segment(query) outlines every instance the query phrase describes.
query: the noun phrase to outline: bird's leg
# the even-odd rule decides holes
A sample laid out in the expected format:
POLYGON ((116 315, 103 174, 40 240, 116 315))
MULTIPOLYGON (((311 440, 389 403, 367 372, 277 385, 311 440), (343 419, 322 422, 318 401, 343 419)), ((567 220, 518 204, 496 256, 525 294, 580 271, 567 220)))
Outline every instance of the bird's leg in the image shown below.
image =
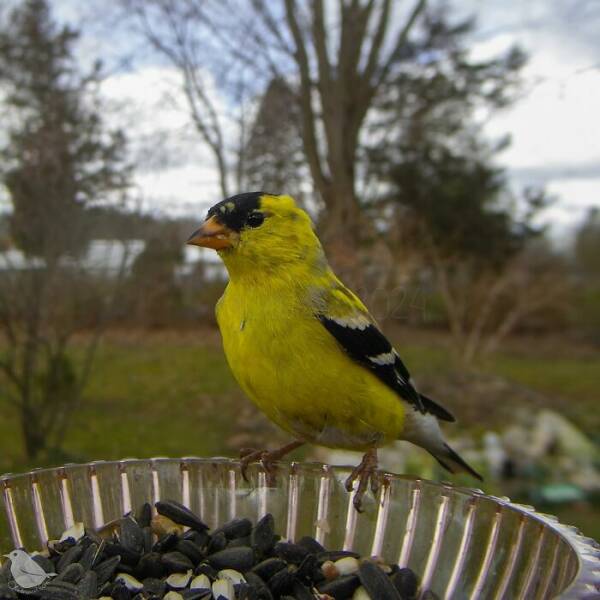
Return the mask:
POLYGON ((244 448, 240 450, 241 471, 243 478, 247 481, 246 471, 249 464, 256 461, 260 461, 264 468, 267 474, 268 482, 272 483, 276 469, 274 463, 290 452, 303 445, 305 441, 295 440, 273 451, 259 450, 248 448, 244 448))
POLYGON ((354 496, 353 502, 354 506, 358 512, 362 512, 362 500, 369 483, 373 494, 376 494, 379 488, 379 475, 377 471, 378 464, 377 449, 370 449, 365 453, 361 462, 358 466, 354 468, 350 475, 345 482, 345 487, 348 492, 352 492, 354 487, 354 483, 358 478, 358 486, 354 496))

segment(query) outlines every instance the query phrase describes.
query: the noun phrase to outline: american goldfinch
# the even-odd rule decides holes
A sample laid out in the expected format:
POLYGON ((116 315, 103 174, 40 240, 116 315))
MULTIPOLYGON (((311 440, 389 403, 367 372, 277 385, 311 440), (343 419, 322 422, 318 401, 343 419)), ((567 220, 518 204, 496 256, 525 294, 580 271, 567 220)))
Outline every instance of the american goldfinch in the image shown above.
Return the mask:
POLYGON ((189 244, 215 249, 225 264, 230 280, 215 308, 226 356, 232 371, 243 390, 272 421, 295 437, 294 441, 278 450, 270 451, 249 450, 242 453, 243 467, 258 459, 270 470, 273 462, 306 442, 364 452, 364 458, 347 480, 346 487, 350 492, 358 480, 354 501, 358 510, 368 486, 377 489, 377 448, 397 440, 407 440, 427 450, 450 472, 466 471, 476 478, 482 479, 444 440, 437 420, 454 421, 453 416, 436 402, 418 392, 405 365, 359 298, 340 281, 329 266, 308 214, 297 206, 290 196, 251 191, 228 198, 211 207, 204 223, 188 239, 189 244))

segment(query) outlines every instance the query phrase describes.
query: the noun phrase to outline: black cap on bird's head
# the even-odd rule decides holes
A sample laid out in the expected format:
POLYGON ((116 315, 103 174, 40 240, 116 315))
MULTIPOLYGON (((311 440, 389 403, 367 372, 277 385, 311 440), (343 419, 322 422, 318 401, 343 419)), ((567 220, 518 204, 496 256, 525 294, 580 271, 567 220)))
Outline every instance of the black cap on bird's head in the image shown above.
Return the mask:
POLYGON ((235 195, 220 202, 209 209, 206 220, 200 228, 193 233, 187 241, 188 244, 196 245, 220 250, 231 247, 233 238, 246 228, 259 227, 264 220, 265 214, 260 211, 261 201, 262 196, 275 196, 262 191, 255 191, 235 195))
POLYGON ((220 202, 211 207, 203 224, 190 236, 186 243, 217 250, 229 271, 230 277, 234 273, 272 273, 275 268, 308 262, 323 255, 322 249, 314 231, 310 216, 299 207, 291 196, 270 194, 262 191, 257 191, 235 195, 220 202))
POLYGON ((232 238, 246 227, 262 221, 265 217, 259 211, 260 199, 266 192, 256 191, 239 194, 228 198, 218 203, 209 209, 206 219, 202 226, 193 233, 187 241, 188 244, 222 250, 232 246, 232 238))
POLYGON ((249 217, 260 208, 260 197, 267 194, 262 191, 256 191, 239 194, 226 199, 218 203, 209 209, 207 219, 214 217, 233 231, 240 232, 247 223, 249 217))

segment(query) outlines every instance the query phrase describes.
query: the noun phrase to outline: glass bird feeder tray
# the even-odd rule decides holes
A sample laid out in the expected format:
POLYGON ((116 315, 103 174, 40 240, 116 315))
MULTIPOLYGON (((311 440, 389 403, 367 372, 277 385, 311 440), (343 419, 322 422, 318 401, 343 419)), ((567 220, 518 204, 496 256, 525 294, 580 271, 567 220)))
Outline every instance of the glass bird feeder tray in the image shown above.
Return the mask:
POLYGON ((187 458, 177 459, 157 458, 75 464, 0 477, 0 555, 22 546, 29 551, 43 548, 48 539, 57 539, 63 531, 79 520, 89 527, 99 528, 144 503, 170 498, 187 505, 212 527, 238 516, 256 520, 269 511, 274 516, 276 531, 291 541, 310 534, 328 548, 354 550, 365 556, 380 556, 387 562, 409 567, 420 577, 422 589, 430 589, 443 599, 539 600, 556 597, 568 599, 600 598, 600 547, 593 540, 581 536, 575 528, 559 524, 552 516, 535 513, 533 509, 475 491, 405 476, 387 475, 376 499, 364 498, 365 513, 357 514, 352 505, 352 498, 343 485, 350 468, 298 463, 279 464, 275 486, 268 486, 265 472, 259 464, 249 466, 247 482, 242 478, 238 460, 187 458))

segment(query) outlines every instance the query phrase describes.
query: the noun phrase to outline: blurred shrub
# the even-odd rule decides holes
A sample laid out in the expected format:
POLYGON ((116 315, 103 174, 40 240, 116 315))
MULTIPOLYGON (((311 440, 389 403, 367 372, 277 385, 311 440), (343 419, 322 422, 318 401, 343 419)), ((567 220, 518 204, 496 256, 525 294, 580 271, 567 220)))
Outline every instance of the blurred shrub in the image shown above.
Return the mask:
POLYGON ((163 327, 174 324, 181 319, 183 312, 183 302, 182 291, 176 279, 176 268, 181 264, 183 257, 182 243, 177 237, 166 232, 162 237, 154 237, 148 240, 144 249, 136 259, 132 267, 131 275, 128 279, 125 293, 130 311, 128 320, 147 327, 163 327))

